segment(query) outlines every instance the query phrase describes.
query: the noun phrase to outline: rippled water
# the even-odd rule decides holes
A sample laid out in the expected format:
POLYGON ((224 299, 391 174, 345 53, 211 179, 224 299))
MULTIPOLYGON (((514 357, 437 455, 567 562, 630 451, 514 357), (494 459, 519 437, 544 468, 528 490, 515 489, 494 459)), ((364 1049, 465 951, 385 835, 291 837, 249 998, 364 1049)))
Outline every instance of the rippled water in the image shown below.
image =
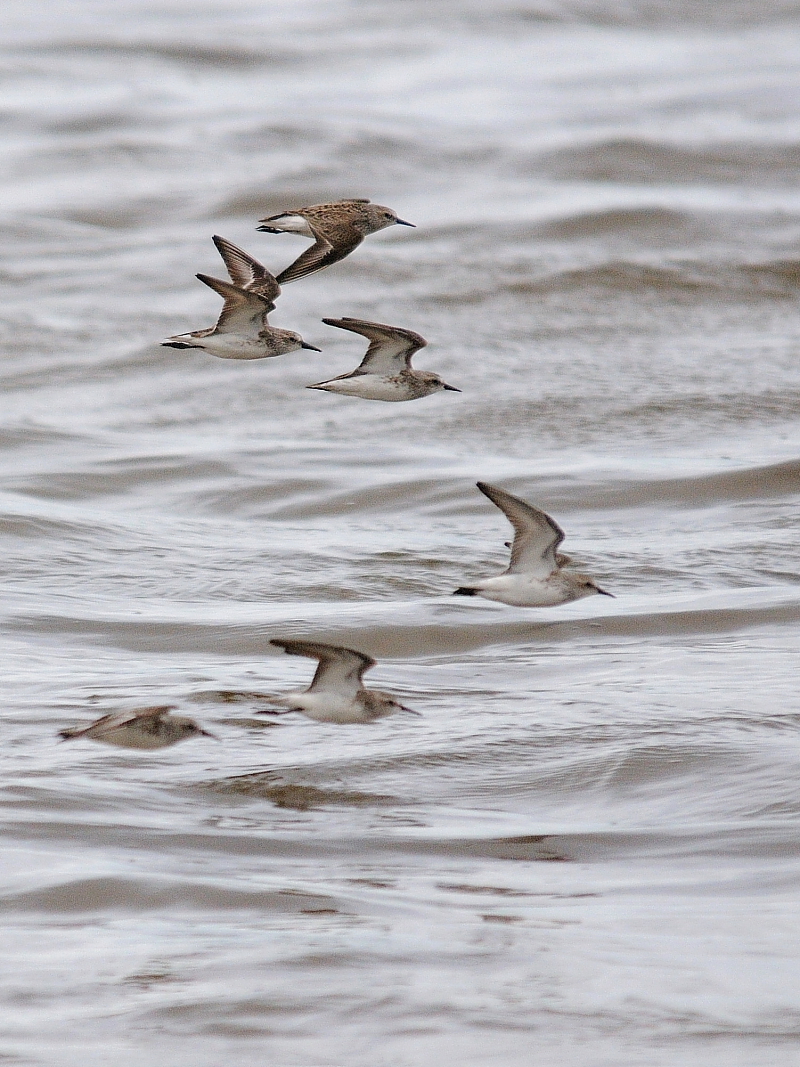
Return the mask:
POLYGON ((800 43, 796 4, 721 3, 275 0, 271 4, 55 0, 46 9, 10 1, 2 10, 2 426, 0 440, 4 679, 2 1061, 22 1065, 484 1065, 604 1067, 780 1067, 797 1063, 800 708, 797 704, 800 339, 800 43), (298 238, 255 233, 255 220, 275 210, 350 195, 387 203, 419 228, 384 230, 331 270, 286 287, 273 319, 324 350, 242 365, 158 346, 163 335, 212 324, 220 301, 192 276, 223 271, 209 236, 221 232, 279 271, 307 245, 298 238), (453 588, 503 567, 507 523, 473 486, 478 478, 498 483, 548 509, 567 530, 566 550, 616 595, 538 611, 450 598, 453 588), (256 716, 265 694, 305 683, 314 666, 270 649, 270 636, 301 636, 354 645, 380 658, 370 681, 423 713, 354 728, 256 716), (398 324, 430 339, 416 363, 464 390, 397 406, 304 391, 303 386, 355 367, 364 344, 319 320, 345 314, 398 324), (112 709, 173 701, 220 736, 151 754, 57 741, 57 731, 112 709))

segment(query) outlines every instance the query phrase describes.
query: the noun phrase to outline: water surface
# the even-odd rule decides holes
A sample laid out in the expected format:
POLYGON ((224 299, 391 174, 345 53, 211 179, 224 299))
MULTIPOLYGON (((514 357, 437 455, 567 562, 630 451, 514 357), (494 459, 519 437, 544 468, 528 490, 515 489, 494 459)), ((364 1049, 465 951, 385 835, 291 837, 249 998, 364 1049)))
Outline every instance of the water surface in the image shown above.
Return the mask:
POLYGON ((800 45, 794 4, 523 3, 183 2, 56 0, 43 12, 15 2, 2 9, 2 424, 0 434, 4 768, 2 791, 3 1056, 11 1064, 164 1067, 503 1064, 584 1067, 779 1067, 796 1063, 799 1024, 796 899, 800 862, 797 711, 800 265, 800 45), (213 323, 219 300, 192 276, 223 271, 209 237, 220 232, 280 271, 305 247, 299 238, 255 233, 256 219, 285 208, 351 195, 388 204, 419 228, 384 230, 331 270, 286 287, 273 319, 324 350, 242 365, 157 345, 163 336, 213 323), (508 526, 473 484, 494 481, 547 509, 567 530, 566 550, 616 596, 535 611, 451 598, 452 589, 503 567, 508 526), (269 648, 273 635, 351 644, 380 658, 369 680, 423 713, 357 728, 259 716, 265 694, 305 683, 314 665, 269 648), (360 402, 303 388, 356 366, 364 345, 319 320, 347 315, 394 323, 430 339, 416 363, 464 390, 401 405, 360 402), (149 755, 57 740, 57 730, 124 706, 173 702, 220 736, 149 755))

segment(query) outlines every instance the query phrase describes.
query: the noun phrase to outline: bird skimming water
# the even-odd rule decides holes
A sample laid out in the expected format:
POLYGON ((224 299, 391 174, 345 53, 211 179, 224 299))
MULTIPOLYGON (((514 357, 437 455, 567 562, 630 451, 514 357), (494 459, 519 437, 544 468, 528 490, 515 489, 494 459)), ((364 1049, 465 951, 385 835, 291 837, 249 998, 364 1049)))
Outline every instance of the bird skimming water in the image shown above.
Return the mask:
POLYGON ((288 654, 306 657, 320 661, 309 689, 301 691, 293 691, 271 698, 274 703, 299 712, 318 721, 344 724, 367 723, 398 711, 411 711, 389 694, 376 690, 365 690, 362 685, 363 674, 375 665, 376 661, 363 653, 347 648, 310 641, 274 639, 270 643, 285 650, 288 654))
POLYGON ((366 399, 394 402, 412 400, 443 390, 461 392, 457 388, 447 384, 435 373, 415 370, 410 363, 414 353, 428 344, 419 334, 401 328, 350 318, 335 319, 327 318, 322 320, 325 324, 359 334, 369 339, 370 343, 362 362, 354 371, 308 387, 366 399))
POLYGON ((220 358, 247 360, 275 357, 300 349, 320 350, 304 341, 298 333, 269 326, 267 322, 267 315, 274 305, 271 299, 259 293, 204 274, 196 274, 197 278, 224 298, 224 304, 217 323, 214 327, 170 337, 161 345, 181 349, 197 348, 220 358))
POLYGON ((170 715, 173 706, 156 706, 106 715, 85 727, 70 728, 60 731, 60 736, 65 740, 85 738, 121 747, 152 750, 167 747, 189 738, 198 736, 217 737, 198 726, 191 718, 170 715))
POLYGON ((556 551, 566 535, 549 515, 506 491, 478 481, 477 488, 504 513, 513 527, 515 535, 511 548, 510 566, 501 575, 480 580, 471 586, 458 588, 454 595, 477 596, 516 606, 553 606, 596 594, 614 596, 598 586, 590 576, 565 570, 564 565, 568 560, 556 551))

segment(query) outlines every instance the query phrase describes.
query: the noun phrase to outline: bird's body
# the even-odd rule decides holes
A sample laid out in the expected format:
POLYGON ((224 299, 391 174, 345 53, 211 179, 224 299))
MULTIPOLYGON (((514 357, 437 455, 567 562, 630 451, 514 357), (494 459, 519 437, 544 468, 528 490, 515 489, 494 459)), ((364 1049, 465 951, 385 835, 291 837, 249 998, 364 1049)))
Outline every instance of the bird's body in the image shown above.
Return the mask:
POLYGON ((442 381, 439 376, 431 372, 415 370, 410 363, 414 353, 427 345, 427 341, 418 334, 408 330, 352 318, 326 319, 321 320, 326 324, 366 336, 370 342, 367 352, 358 368, 351 372, 307 387, 370 400, 397 402, 417 399, 442 390, 461 391, 442 381))
POLYGON ((295 332, 268 326, 267 315, 274 306, 271 299, 253 290, 199 273, 198 278, 224 298, 224 304, 217 323, 214 327, 170 337, 162 345, 182 349, 197 348, 220 358, 246 360, 276 357, 302 348, 320 351, 306 342, 295 332))
POLYGON ((273 703, 299 712, 317 721, 344 724, 364 724, 402 710, 410 711, 389 694, 376 690, 365 690, 362 685, 362 675, 376 663, 371 657, 351 649, 316 642, 276 639, 270 643, 284 649, 288 654, 308 657, 319 661, 311 686, 307 690, 293 691, 271 698, 273 703))
POLYGON ((540 578, 530 575, 505 573, 494 577, 479 580, 471 587, 462 588, 456 591, 456 595, 477 596, 514 606, 529 607, 542 607, 555 606, 602 591, 588 588, 584 591, 573 579, 586 577, 584 575, 566 574, 557 571, 544 578, 540 578))
POLYGON ((506 516, 513 526, 515 534, 509 567, 503 574, 478 581, 471 586, 457 589, 456 595, 477 596, 515 606, 534 607, 554 606, 592 595, 613 596, 601 589, 589 576, 566 570, 563 565, 569 559, 556 551, 566 535, 548 514, 503 490, 480 482, 476 485, 506 516))
POLYGON ((106 715, 87 726, 67 729, 60 732, 60 736, 65 740, 85 738, 121 747, 151 750, 168 747, 190 737, 201 736, 215 736, 200 728, 191 718, 170 715, 171 706, 159 706, 106 715))
POLYGON ((312 238, 315 243, 276 277, 279 284, 290 282, 317 272, 349 255, 368 235, 395 224, 413 226, 398 217, 394 211, 381 205, 372 204, 366 199, 347 199, 341 201, 304 207, 279 213, 261 220, 257 230, 275 234, 285 232, 312 238))

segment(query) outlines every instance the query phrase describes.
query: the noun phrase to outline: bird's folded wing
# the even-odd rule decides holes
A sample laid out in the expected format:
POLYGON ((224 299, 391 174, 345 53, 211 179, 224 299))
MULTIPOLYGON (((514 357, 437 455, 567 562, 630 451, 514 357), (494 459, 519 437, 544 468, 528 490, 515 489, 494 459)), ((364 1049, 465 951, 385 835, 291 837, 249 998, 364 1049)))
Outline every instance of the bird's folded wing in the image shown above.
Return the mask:
POLYGON ((366 198, 346 198, 340 201, 287 210, 258 220, 262 223, 274 222, 294 217, 304 218, 308 221, 309 216, 313 219, 342 213, 342 206, 350 204, 367 204, 371 201, 366 198))

